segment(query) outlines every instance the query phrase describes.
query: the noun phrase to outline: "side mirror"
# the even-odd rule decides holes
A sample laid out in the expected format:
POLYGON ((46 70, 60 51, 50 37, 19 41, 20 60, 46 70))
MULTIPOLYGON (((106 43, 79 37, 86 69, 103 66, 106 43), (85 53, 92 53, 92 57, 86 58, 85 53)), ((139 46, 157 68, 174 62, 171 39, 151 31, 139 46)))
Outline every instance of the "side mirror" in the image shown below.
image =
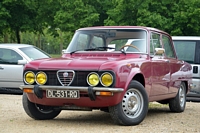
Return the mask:
POLYGON ((155 48, 154 56, 155 55, 163 55, 165 53, 165 49, 163 48, 155 48))
POLYGON ((27 64, 27 61, 25 60, 18 60, 18 65, 23 65, 27 64))

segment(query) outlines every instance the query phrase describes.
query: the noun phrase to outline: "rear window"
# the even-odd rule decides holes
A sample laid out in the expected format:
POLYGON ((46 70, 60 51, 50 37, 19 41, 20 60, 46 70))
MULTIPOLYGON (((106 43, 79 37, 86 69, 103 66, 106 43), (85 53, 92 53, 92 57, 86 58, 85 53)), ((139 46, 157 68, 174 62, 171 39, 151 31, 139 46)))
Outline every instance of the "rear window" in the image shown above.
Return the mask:
POLYGON ((184 41, 186 40, 182 41, 174 40, 174 42, 173 40, 176 52, 178 59, 183 60, 189 63, 194 63, 195 61, 195 55, 196 41, 184 41))

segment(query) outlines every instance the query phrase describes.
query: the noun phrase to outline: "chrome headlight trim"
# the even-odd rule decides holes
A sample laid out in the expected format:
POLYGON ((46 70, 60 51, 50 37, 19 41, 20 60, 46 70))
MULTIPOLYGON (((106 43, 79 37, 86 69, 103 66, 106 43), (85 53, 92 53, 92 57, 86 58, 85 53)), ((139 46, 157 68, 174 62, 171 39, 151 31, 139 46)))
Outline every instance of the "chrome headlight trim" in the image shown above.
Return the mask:
POLYGON ((104 87, 108 87, 112 85, 114 81, 113 75, 112 74, 108 72, 105 72, 101 74, 100 81, 101 83, 104 87), (110 77, 111 75, 112 81, 110 84, 111 85, 105 85, 102 80, 102 78, 105 74, 108 74, 110 77))
POLYGON ((87 83, 91 86, 97 86, 99 84, 100 80, 98 73, 94 72, 90 72, 87 76, 87 83), (89 81, 89 76, 93 74, 96 75, 98 78, 98 83, 96 85, 92 85, 89 81))
POLYGON ((39 85, 44 85, 47 81, 47 76, 45 72, 41 71, 37 72, 37 74, 35 76, 35 82, 39 85), (42 84, 37 81, 37 77, 40 73, 41 75, 41 73, 45 75, 46 79, 46 81, 42 84))
POLYGON ((26 71, 28 72, 24 73, 23 79, 25 83, 31 85, 35 83, 35 73, 31 71, 26 71), (32 73, 34 77, 33 76, 34 81, 31 83, 30 83, 26 81, 26 77, 27 73, 32 73))

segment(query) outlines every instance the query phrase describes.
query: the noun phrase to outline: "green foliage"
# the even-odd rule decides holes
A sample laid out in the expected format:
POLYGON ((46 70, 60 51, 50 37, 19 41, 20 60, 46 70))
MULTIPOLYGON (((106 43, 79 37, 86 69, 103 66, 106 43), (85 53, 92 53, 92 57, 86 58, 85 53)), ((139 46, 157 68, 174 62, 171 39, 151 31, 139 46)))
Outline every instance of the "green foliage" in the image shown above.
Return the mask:
POLYGON ((56 12, 56 13, 54 17, 54 21, 59 27, 62 31, 69 31, 74 32, 75 30, 75 29, 88 26, 93 26, 94 23, 98 21, 99 17, 99 15, 96 11, 94 7, 89 4, 85 2, 85 3, 81 0, 76 0, 72 1, 66 1, 68 2, 61 1, 60 4, 60 10, 56 12))
POLYGON ((109 0, 111 1, 103 0, 56 0, 6 0, 2 0, 0 3, 0 42, 11 42, 26 43, 38 46, 47 52, 53 54, 60 54, 62 49, 66 49, 76 29, 84 27, 92 26, 115 25, 137 25, 157 28, 165 31, 173 35, 179 35, 200 36, 200 0, 169 0, 165 1, 155 0, 109 0))
POLYGON ((53 58, 58 58, 62 56, 59 54, 51 54, 52 59, 53 58))

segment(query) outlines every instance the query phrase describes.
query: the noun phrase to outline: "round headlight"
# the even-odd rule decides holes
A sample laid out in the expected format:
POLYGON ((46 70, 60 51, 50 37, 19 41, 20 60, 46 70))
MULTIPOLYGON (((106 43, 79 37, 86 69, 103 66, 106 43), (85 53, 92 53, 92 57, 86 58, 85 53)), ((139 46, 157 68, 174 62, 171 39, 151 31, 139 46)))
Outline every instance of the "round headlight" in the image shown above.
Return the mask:
POLYGON ((45 73, 43 72, 38 72, 36 76, 36 80, 37 84, 38 84, 42 85, 46 83, 47 79, 47 77, 45 73))
POLYGON ((35 74, 33 72, 29 71, 25 73, 24 76, 24 81, 28 84, 33 84, 35 81, 35 74))
POLYGON ((99 81, 99 77, 97 73, 90 73, 89 75, 88 73, 87 80, 87 81, 90 86, 94 86, 98 85, 99 81))
POLYGON ((101 81, 102 85, 107 87, 110 86, 113 82, 113 77, 110 73, 106 72, 107 73, 103 73, 101 76, 101 81))

